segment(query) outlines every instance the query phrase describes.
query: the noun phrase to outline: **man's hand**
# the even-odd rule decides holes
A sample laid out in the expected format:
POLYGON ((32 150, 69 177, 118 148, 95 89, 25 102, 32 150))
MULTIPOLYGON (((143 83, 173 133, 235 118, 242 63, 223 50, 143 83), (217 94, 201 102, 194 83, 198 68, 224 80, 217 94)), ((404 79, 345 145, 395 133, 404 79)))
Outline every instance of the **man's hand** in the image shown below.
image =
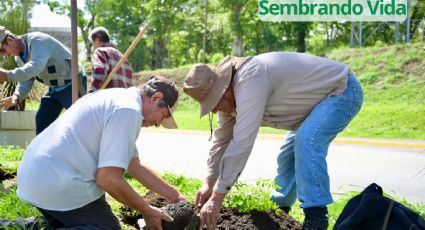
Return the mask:
POLYGON ((200 212, 200 224, 199 229, 202 229, 204 225, 206 225, 208 230, 212 230, 216 229, 217 218, 220 210, 221 209, 223 200, 224 200, 225 194, 222 194, 214 192, 211 197, 203 206, 200 212))
POLYGON ((181 201, 187 201, 186 197, 182 194, 179 192, 178 191, 178 195, 177 197, 168 199, 169 202, 171 203, 175 203, 181 201))
POLYGON ((162 230, 162 220, 169 222, 170 222, 174 221, 172 217, 164 213, 158 208, 151 206, 148 212, 143 213, 143 217, 145 221, 147 229, 150 230, 162 230))
POLYGON ((195 197, 195 205, 200 208, 201 207, 203 206, 205 202, 207 202, 210 197, 211 197, 214 185, 216 181, 215 179, 205 179, 202 186, 198 191, 195 197))
POLYGON ((0 107, 3 107, 7 109, 8 108, 16 105, 18 101, 18 97, 16 95, 12 95, 12 96, 5 98, 2 100, 0 100, 0 107))

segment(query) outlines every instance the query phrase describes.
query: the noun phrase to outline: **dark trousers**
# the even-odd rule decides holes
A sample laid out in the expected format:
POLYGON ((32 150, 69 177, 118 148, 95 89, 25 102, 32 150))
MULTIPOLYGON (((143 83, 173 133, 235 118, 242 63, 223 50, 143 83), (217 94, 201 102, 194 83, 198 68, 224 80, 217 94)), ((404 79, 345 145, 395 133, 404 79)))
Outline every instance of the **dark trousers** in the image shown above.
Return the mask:
MULTIPOLYGON (((41 99, 40 106, 37 112, 36 117, 36 135, 40 134, 40 133, 58 118, 63 108, 68 109, 72 104, 72 83, 64 89, 58 92, 50 89, 45 93, 41 99)), ((83 78, 82 84, 85 92, 86 86, 87 78, 83 78)))
POLYGON ((104 196, 82 207, 73 210, 65 211, 54 211, 38 208, 44 217, 49 227, 53 229, 85 230, 114 230, 121 229, 120 224, 117 218, 113 213, 110 206, 106 201, 105 196, 104 196))

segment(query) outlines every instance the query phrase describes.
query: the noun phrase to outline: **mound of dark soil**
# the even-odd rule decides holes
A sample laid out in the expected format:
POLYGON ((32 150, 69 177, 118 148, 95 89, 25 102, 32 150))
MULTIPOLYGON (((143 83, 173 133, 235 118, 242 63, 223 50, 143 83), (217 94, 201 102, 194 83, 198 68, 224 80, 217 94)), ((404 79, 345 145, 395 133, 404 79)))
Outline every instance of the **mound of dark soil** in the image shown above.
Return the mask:
MULTIPOLYGON (((242 229, 263 230, 276 230, 281 229, 296 230, 301 229, 301 224, 290 216, 283 213, 279 215, 272 211, 259 211, 255 210, 245 213, 240 212, 236 209, 232 208, 222 208, 220 212, 217 224, 217 229, 222 230, 238 230, 242 229)), ((163 222, 163 230, 175 230, 179 229, 183 230, 190 221, 194 213, 196 212, 194 206, 190 204, 182 202, 174 204, 170 204, 163 198, 150 191, 145 197, 146 201, 153 206, 161 208, 168 214, 173 217, 175 221, 171 223, 167 223, 163 222)), ((122 222, 135 227, 138 228, 137 220, 144 217, 127 207, 121 208, 121 216, 122 222)))
POLYGON ((1 166, 0 164, 0 182, 4 181, 5 180, 14 178, 16 176, 16 172, 11 173, 4 171, 4 170, 1 166))

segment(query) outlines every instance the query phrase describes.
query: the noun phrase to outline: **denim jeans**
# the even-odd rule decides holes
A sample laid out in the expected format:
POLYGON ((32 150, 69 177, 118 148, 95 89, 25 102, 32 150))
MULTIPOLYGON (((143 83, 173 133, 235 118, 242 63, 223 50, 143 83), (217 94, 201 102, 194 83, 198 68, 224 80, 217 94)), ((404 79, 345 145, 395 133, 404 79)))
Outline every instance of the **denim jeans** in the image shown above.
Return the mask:
MULTIPOLYGON (((69 84, 67 87, 60 91, 53 91, 49 89, 46 93, 42 96, 39 108, 36 114, 36 134, 39 134, 52 123, 58 118, 63 108, 68 109, 72 104, 72 84, 69 84)), ((83 77, 82 82, 83 91, 85 91, 87 86, 87 77, 83 77)))
POLYGON ((297 130, 289 132, 277 158, 278 167, 275 181, 279 188, 272 193, 271 199, 281 207, 290 207, 296 200, 298 196, 302 208, 319 207, 325 207, 332 202, 332 197, 330 191, 330 180, 328 175, 326 158, 329 145, 339 132, 343 130, 360 110, 363 100, 363 95, 361 87, 359 83, 354 76, 350 75, 348 78, 347 87, 344 92, 338 95, 328 97, 324 99, 316 105, 308 116, 297 130))

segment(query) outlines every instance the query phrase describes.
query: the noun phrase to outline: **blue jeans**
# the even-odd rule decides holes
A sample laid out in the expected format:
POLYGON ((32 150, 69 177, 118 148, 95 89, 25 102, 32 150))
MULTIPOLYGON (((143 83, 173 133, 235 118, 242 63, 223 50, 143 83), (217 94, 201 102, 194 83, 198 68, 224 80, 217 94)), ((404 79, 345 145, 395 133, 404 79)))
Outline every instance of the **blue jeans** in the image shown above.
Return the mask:
POLYGON ((309 115, 297 130, 289 132, 277 158, 278 167, 275 181, 279 188, 272 193, 271 200, 277 203, 279 207, 290 207, 296 200, 298 196, 302 208, 319 207, 325 207, 333 202, 330 190, 330 180, 328 175, 326 158, 329 145, 339 132, 345 128, 359 111, 362 105, 363 97, 361 86, 354 76, 350 75, 348 78, 347 87, 343 93, 325 98, 315 106, 309 115))
MULTIPOLYGON (((36 134, 39 134, 52 123, 58 118, 63 108, 68 109, 72 104, 72 84, 69 84, 67 87, 60 91, 55 91, 50 89, 43 95, 41 99, 39 108, 36 114, 36 134)), ((81 91, 86 91, 87 81, 87 77, 82 77, 82 84, 83 90, 81 91)), ((78 96, 83 96, 82 94, 78 96)))

